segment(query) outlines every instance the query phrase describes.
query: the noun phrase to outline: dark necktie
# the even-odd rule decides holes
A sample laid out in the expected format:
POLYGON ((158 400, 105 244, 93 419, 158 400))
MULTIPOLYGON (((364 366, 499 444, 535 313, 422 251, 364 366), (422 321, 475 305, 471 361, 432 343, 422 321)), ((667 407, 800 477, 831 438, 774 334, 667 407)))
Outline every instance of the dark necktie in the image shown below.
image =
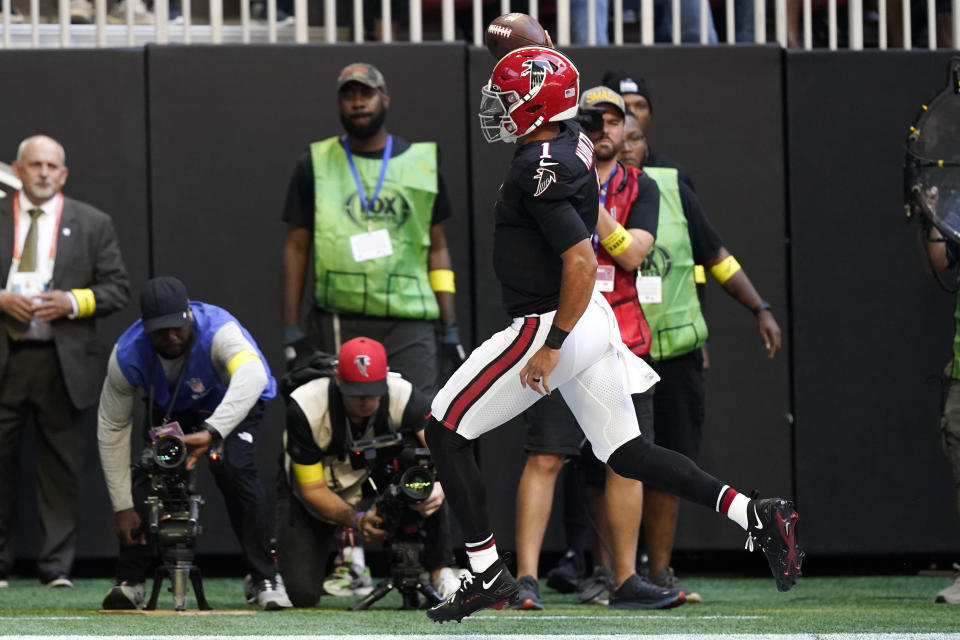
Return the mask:
POLYGON ((37 236, 37 218, 44 212, 38 208, 33 208, 28 211, 31 218, 30 225, 25 240, 21 255, 20 263, 18 271, 23 272, 31 272, 36 271, 37 265, 37 247, 38 243, 37 236))
MULTIPOLYGON (((30 224, 21 253, 20 263, 17 272, 35 272, 37 265, 37 218, 44 212, 38 208, 33 208, 28 211, 31 218, 30 224)), ((22 338, 29 326, 22 323, 9 316, 5 316, 5 326, 8 334, 14 341, 22 338)))

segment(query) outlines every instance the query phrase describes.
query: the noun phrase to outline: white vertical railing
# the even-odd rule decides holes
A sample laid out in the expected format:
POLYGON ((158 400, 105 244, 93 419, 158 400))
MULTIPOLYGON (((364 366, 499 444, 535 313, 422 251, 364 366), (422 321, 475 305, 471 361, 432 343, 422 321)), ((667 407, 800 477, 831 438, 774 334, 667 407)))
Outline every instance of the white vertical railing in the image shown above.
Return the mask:
POLYGON ((410 41, 414 43, 421 43, 423 38, 422 33, 423 28, 422 19, 422 4, 421 0, 410 0, 409 8, 410 24, 410 41))
POLYGON ((853 50, 863 50, 863 0, 848 0, 848 30, 849 48, 853 50))
POLYGON ((699 5, 700 33, 700 44, 709 44, 708 19, 708 13, 710 10, 708 0, 700 0, 699 5))
POLYGON ((597 37, 596 30, 597 26, 596 13, 596 0, 587 0, 587 30, 588 34, 587 39, 587 43, 594 47, 597 43, 597 37))
POLYGON ((214 44, 223 44, 223 4, 222 0, 210 0, 209 5, 211 32, 211 39, 214 44))
MULTIPOLYGON (((474 46, 483 46, 484 40, 482 6, 482 0, 473 0, 472 7, 473 37, 474 46)), ((385 6, 389 5, 389 2, 383 2, 384 7, 385 6)))
POLYGON ((353 41, 356 43, 362 43, 364 39, 363 30, 364 29, 363 22, 364 18, 362 1, 354 0, 353 5, 353 41))
POLYGON ((555 36, 555 43, 559 46, 567 46, 571 44, 570 5, 569 1, 559 1, 557 4, 557 29, 558 33, 555 36))
POLYGON ((70 7, 66 1, 62 0, 58 4, 58 17, 60 36, 60 46, 67 49, 70 45, 70 26, 71 22, 70 7))
POLYGON ((952 0, 952 27, 953 47, 960 50, 960 0, 952 0))
POLYGON ((240 0, 241 39, 244 44, 250 44, 250 23, 251 19, 250 12, 250 0, 240 0))
POLYGON ((884 51, 887 47, 887 0, 878 0, 878 48, 884 51))
POLYGON ((500 16, 511 12, 510 0, 500 0, 500 16))
POLYGON ((529 15, 538 21, 539 19, 538 0, 529 0, 528 11, 529 15))
POLYGON ((808 50, 812 50, 812 4, 811 0, 803 0, 803 20, 804 42, 804 49, 808 50))
MULTIPOLYGON (((181 0, 181 14, 183 23, 182 26, 182 38, 184 44, 190 44, 192 40, 191 34, 192 16, 192 9, 191 0, 181 0)), ((276 33, 274 27, 273 32, 273 38, 270 42, 276 42, 276 33)), ((273 4, 273 0, 268 5, 268 12, 269 10, 269 6, 273 4)))
MULTIPOLYGON (((328 43, 336 42, 336 23, 337 17, 336 4, 336 0, 324 0, 324 19, 325 41, 328 43)), ((297 0, 297 2, 302 3, 304 10, 301 15, 298 5, 296 29, 298 37, 296 41, 300 42, 299 35, 301 28, 301 24, 305 35, 307 24, 306 0, 297 0)), ((384 2, 383 5, 389 5, 389 2, 384 2)))
MULTIPOLYGON (((673 44, 678 46, 681 42, 681 17, 680 0, 671 0, 671 35, 673 44)), ((653 22, 654 18, 653 1, 649 0, 649 11, 645 13, 643 18, 644 32, 642 40, 643 44, 653 44, 654 40, 654 26, 653 22)))
POLYGON ((766 4, 764 0, 754 0, 754 22, 755 42, 764 43, 767 41, 766 28, 766 4))
POLYGON ((391 2, 387 1, 381 3, 381 21, 382 41, 388 43, 393 41, 392 20, 392 9, 391 2))
POLYGON ((733 45, 736 41, 736 32, 734 0, 726 0, 725 5, 726 38, 726 42, 733 45))
MULTIPOLYGON (((155 0, 154 4, 155 36, 157 44, 169 44, 168 22, 169 18, 169 0, 155 0)), ((214 19, 213 12, 213 2, 211 2, 211 24, 214 19)), ((219 20, 222 31, 222 11, 219 20)), ((127 0, 130 4, 133 0, 127 0)), ((222 42, 222 39, 218 43, 222 42)))
POLYGON ((11 48, 10 26, 11 24, 11 12, 12 12, 10 0, 2 0, 0 3, 0 10, 2 10, 3 42, 3 48, 11 48))
POLYGON ((614 44, 619 45, 623 45, 623 0, 614 0, 613 5, 614 10, 613 17, 614 22, 613 27, 614 30, 613 39, 614 44))
POLYGON ((33 48, 39 48, 39 0, 30 0, 31 39, 33 48))
POLYGON ((96 46, 101 48, 106 46, 106 23, 107 19, 106 4, 106 0, 94 0, 95 39, 96 46))
POLYGON ((442 40, 446 42, 453 42, 455 38, 455 13, 454 0, 442 0, 441 5, 442 40))
POLYGON ((928 40, 928 48, 934 51, 937 47, 937 31, 936 20, 937 18, 935 0, 927 0, 927 18, 928 40))
POLYGON ((788 45, 787 7, 787 0, 776 0, 775 9, 776 33, 777 41, 781 47, 786 48, 788 45))

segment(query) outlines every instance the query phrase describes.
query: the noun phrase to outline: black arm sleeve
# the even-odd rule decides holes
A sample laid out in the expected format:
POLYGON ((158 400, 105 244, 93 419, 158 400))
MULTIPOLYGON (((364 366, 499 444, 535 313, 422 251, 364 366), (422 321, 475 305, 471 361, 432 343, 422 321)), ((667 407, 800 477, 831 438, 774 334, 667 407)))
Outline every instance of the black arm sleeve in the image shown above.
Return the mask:
POLYGON ((659 211, 660 201, 659 188, 654 180, 645 174, 640 174, 638 178, 638 194, 632 205, 624 226, 627 229, 639 229, 649 232, 655 239, 659 218, 659 211))
POLYGON ((321 461, 324 452, 317 446, 310 429, 308 420, 299 406, 295 401, 291 400, 288 404, 286 425, 287 433, 287 452, 294 463, 305 465, 312 465, 321 461))
POLYGON ((703 212, 697 196, 688 186, 681 182, 679 184, 682 207, 688 223, 688 228, 694 259, 697 264, 704 264, 716 255, 723 246, 721 238, 703 212))
POLYGON ((305 151, 299 158, 289 183, 282 219, 291 227, 313 229, 315 215, 315 183, 313 173, 312 161, 309 151, 305 151))

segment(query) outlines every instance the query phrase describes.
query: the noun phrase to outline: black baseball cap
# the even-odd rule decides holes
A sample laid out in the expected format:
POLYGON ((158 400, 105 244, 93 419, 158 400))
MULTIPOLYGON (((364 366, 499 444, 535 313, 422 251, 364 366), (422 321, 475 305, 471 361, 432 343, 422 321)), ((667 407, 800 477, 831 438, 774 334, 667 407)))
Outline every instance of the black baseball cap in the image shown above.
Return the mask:
POLYGON ((140 296, 141 316, 145 332, 150 333, 157 330, 183 327, 190 321, 189 314, 189 301, 186 288, 180 280, 174 277, 164 276, 148 280, 145 284, 140 296))
POLYGON ((621 95, 628 94, 636 94, 641 95, 646 99, 652 114, 652 96, 647 86, 645 79, 641 76, 632 76, 623 71, 608 71, 603 75, 602 84, 612 89, 621 95))

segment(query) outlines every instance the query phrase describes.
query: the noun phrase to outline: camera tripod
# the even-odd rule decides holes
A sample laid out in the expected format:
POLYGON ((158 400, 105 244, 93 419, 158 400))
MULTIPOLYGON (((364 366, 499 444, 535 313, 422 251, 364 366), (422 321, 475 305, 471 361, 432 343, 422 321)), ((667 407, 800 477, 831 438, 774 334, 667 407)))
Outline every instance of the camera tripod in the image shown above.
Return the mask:
POLYGON ((146 610, 155 610, 160 590, 164 577, 169 577, 176 611, 185 611, 188 588, 188 579, 193 588, 199 610, 213 610, 205 597, 200 570, 193 562, 194 558, 193 549, 196 537, 200 529, 199 520, 199 508, 203 501, 199 495, 189 495, 189 507, 186 518, 159 519, 160 501, 156 496, 148 497, 147 502, 150 507, 150 532, 156 535, 163 563, 156 569, 150 598, 145 607, 146 610))
POLYGON ((400 592, 403 602, 401 610, 420 609, 420 594, 425 597, 427 606, 432 606, 441 602, 442 598, 429 581, 421 581, 421 574, 425 572, 420 560, 423 549, 423 542, 401 541, 393 541, 389 548, 391 576, 380 582, 371 593, 350 605, 349 610, 354 611, 364 610, 394 589, 400 592))

